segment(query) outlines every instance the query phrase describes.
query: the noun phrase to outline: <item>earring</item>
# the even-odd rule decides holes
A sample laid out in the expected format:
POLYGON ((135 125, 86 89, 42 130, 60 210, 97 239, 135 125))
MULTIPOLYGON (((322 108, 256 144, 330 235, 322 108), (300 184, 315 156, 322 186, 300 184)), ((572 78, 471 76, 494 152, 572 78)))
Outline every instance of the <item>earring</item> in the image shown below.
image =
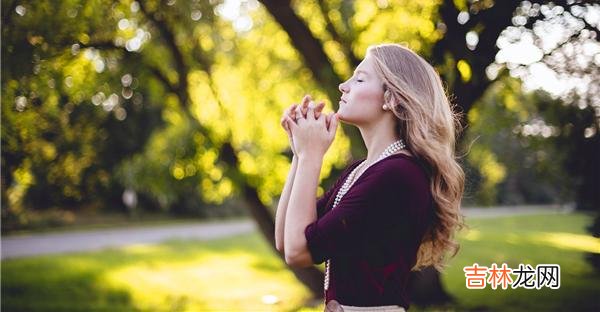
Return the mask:
POLYGON ((388 110, 388 105, 386 104, 384 104, 382 108, 384 109, 382 110, 388 110))

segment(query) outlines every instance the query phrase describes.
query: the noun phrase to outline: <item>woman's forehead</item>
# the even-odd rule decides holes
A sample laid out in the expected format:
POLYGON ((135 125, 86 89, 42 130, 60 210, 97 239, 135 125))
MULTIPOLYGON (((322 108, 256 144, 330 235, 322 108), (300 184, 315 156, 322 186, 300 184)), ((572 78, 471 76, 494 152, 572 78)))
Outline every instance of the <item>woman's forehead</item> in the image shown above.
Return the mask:
POLYGON ((354 72, 356 74, 360 73, 361 72, 366 74, 370 74, 374 72, 371 58, 368 56, 366 56, 356 68, 354 72))

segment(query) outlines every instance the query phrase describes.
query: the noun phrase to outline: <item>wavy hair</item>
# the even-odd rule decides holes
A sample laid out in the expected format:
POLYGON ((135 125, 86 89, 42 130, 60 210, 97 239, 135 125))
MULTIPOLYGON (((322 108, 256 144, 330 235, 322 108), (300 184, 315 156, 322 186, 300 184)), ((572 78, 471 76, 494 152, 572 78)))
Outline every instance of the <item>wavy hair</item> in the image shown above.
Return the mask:
POLYGON ((436 270, 441 271, 446 268, 447 254, 451 253, 450 258, 454 257, 460 248, 459 244, 453 240, 455 233, 466 226, 460 210, 465 181, 465 175, 455 156, 456 135, 462 130, 460 124, 461 114, 456 112, 455 107, 449 100, 439 75, 429 63, 408 48, 397 44, 382 44, 368 47, 367 54, 373 57, 376 70, 383 82, 384 96, 384 103, 391 107, 397 119, 396 129, 398 136, 404 140, 408 149, 424 164, 429 174, 431 191, 434 202, 434 212, 432 221, 424 234, 417 253, 416 263, 411 270, 416 272, 427 266, 433 266, 436 270))

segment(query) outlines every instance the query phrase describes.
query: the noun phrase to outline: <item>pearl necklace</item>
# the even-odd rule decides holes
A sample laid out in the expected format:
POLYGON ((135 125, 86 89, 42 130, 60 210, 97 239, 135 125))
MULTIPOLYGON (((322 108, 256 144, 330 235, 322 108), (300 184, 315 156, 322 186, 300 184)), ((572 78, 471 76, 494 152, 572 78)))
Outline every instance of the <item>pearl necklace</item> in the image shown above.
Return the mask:
MULTIPOLYGON (((343 197, 349 190, 354 183, 358 178, 356 176, 359 171, 366 165, 366 159, 359 165, 349 174, 344 183, 336 195, 333 205, 332 209, 336 207, 339 203, 343 197)), ((387 147, 374 162, 365 168, 365 171, 371 166, 383 159, 405 148, 405 145, 402 139, 394 142, 387 147)), ((330 263, 329 258, 326 262, 324 284, 324 290, 326 291, 329 287, 330 263)))

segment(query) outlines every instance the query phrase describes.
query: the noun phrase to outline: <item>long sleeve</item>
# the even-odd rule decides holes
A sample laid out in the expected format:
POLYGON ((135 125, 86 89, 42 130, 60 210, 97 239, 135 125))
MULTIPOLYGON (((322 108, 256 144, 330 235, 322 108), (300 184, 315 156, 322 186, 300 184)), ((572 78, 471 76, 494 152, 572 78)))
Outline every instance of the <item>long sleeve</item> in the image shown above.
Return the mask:
POLYGON ((325 260, 341 254, 355 254, 361 246, 358 242, 365 237, 376 237, 375 232, 384 228, 397 225, 408 220, 418 220, 420 224, 424 217, 419 214, 425 210, 421 207, 428 207, 430 199, 428 195, 428 181, 422 178, 421 170, 411 162, 382 160, 365 171, 359 178, 335 208, 327 212, 321 217, 306 227, 305 232, 308 248, 315 263, 321 263, 325 260))
POLYGON ((317 203, 316 207, 317 211, 317 218, 321 218, 325 213, 329 205, 327 204, 333 203, 333 200, 339 189, 344 182, 346 178, 354 167, 360 163, 360 161, 356 161, 349 166, 342 172, 340 176, 336 181, 322 196, 317 199, 317 203))

